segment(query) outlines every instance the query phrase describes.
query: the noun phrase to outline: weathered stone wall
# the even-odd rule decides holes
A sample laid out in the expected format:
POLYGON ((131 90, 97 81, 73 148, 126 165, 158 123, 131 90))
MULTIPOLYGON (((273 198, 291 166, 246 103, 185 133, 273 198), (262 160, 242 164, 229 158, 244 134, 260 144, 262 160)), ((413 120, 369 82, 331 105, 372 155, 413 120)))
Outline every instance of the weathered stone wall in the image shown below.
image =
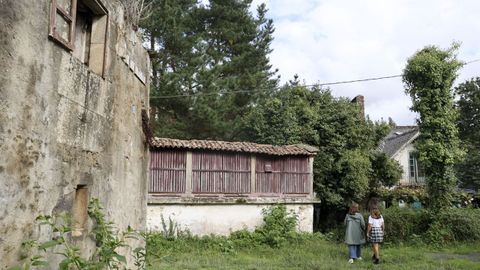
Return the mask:
MULTIPOLYGON (((244 229, 253 230, 258 226, 263 225, 263 217, 262 210, 272 206, 272 204, 192 204, 188 205, 176 204, 149 204, 147 208, 147 229, 150 231, 163 231, 162 216, 168 227, 169 219, 174 221, 180 229, 189 231, 195 235, 207 235, 211 234, 222 235, 228 235, 233 231, 244 229)), ((313 203, 300 204, 286 203, 287 211, 292 211, 298 215, 298 221, 297 230, 305 232, 313 232, 313 203)))
MULTIPOLYGON (((39 215, 53 215, 71 211, 77 185, 87 185, 90 198, 99 198, 107 216, 123 231, 128 225, 141 230, 146 228, 146 187, 148 152, 141 126, 141 109, 148 109, 148 86, 149 62, 147 52, 142 49, 140 40, 123 21, 123 11, 116 1, 101 0, 109 12, 105 73, 103 78, 92 72, 69 52, 48 38, 48 30, 50 1, 14 0, 0 0, 0 259, 0 270, 17 262, 21 241, 29 239, 49 240, 53 234, 33 221, 39 215)), ((76 240, 85 255, 93 251, 93 243, 85 234, 76 240)), ((140 245, 138 241, 131 245, 140 245)))

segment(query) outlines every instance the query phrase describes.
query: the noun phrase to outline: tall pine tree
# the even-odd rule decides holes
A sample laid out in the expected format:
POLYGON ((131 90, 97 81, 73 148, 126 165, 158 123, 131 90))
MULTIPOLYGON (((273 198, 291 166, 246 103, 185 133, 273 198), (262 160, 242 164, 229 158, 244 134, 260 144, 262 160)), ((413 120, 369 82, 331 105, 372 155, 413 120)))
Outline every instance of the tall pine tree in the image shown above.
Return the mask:
POLYGON ((277 83, 269 63, 268 55, 271 51, 270 46, 274 29, 272 20, 265 19, 266 9, 264 4, 258 6, 256 18, 250 12, 251 0, 212 0, 205 6, 196 1, 188 0, 153 0, 156 8, 150 18, 142 25, 151 45, 151 54, 154 78, 152 89, 151 105, 154 110, 155 135, 160 136, 180 138, 196 138, 234 140, 239 138, 241 131, 241 119, 258 99, 275 88, 277 83), (166 96, 183 96, 175 98, 161 98, 166 96))

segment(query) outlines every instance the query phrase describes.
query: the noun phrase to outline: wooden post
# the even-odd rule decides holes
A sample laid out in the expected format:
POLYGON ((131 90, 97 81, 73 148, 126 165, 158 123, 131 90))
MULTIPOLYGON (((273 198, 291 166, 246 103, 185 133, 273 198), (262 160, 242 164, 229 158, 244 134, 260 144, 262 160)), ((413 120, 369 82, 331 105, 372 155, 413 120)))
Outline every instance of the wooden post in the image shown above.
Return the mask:
POLYGON ((252 194, 256 193, 256 156, 252 155, 251 156, 251 188, 250 193, 252 194))
POLYGON ((188 151, 187 150, 186 161, 186 184, 185 189, 186 187, 185 193, 187 194, 191 194, 192 192, 192 173, 193 169, 192 162, 192 152, 188 151))
POLYGON ((314 180, 313 169, 314 157, 309 157, 309 182, 310 194, 310 198, 314 199, 314 187, 313 189, 314 180))

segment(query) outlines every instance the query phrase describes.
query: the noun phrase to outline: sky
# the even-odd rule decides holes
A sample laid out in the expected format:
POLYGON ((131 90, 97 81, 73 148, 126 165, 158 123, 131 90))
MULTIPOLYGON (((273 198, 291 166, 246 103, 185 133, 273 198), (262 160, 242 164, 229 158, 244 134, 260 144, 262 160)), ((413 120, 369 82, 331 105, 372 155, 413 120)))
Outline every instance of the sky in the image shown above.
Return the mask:
MULTIPOLYGON (((300 80, 307 84, 322 83, 395 75, 401 74, 408 58, 426 45, 435 45, 446 49, 455 41, 461 42, 457 57, 465 62, 480 59, 480 0, 253 0, 252 7, 264 2, 269 10, 267 16, 274 20, 275 30, 270 59, 273 68, 278 68, 282 83, 286 82, 296 74, 300 75, 300 80)), ((329 86, 334 95, 352 98, 360 94, 365 97, 365 111, 372 120, 387 120, 389 116, 399 125, 414 125, 417 116, 409 110, 411 103, 410 97, 406 95, 401 77, 376 81, 329 86)), ((480 74, 480 61, 464 66, 459 72, 457 84, 480 74)))

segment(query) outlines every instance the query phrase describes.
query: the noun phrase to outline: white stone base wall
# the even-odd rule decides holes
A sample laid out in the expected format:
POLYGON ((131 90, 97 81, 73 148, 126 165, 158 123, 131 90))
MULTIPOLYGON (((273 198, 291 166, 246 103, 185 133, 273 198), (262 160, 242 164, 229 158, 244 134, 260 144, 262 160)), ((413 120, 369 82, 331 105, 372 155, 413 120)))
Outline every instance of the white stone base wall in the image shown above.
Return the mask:
MULTIPOLYGON (((262 225, 263 221, 262 209, 270 207, 272 204, 248 204, 220 205, 216 204, 194 205, 172 205, 152 204, 147 206, 147 229, 151 231, 163 231, 162 220, 162 215, 168 227, 169 217, 178 225, 179 229, 187 230, 196 235, 207 235, 211 234, 222 235, 227 235, 234 231, 243 229, 254 230, 256 226, 262 225)), ((288 211, 293 210, 298 216, 298 230, 305 232, 313 232, 313 204, 286 204, 288 211)))

